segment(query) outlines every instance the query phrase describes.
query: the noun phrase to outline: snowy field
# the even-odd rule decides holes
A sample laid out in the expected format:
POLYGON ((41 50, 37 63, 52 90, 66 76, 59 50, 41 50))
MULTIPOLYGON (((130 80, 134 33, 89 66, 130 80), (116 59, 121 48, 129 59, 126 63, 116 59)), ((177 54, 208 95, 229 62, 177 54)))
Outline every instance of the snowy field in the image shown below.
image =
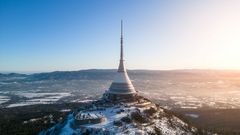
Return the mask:
POLYGON ((27 98, 26 100, 16 103, 11 104, 7 106, 8 108, 13 107, 22 106, 38 104, 49 104, 54 103, 65 97, 71 96, 71 94, 69 93, 37 93, 21 92, 15 92, 19 97, 23 97, 27 98))
MULTIPOLYGON (((222 72, 194 72, 166 72, 156 73, 152 71, 145 71, 139 73, 135 71, 129 73, 130 78, 131 78, 136 89, 142 95, 161 104, 161 106, 169 109, 174 108, 190 109, 207 108, 218 108, 222 109, 227 108, 240 108, 240 74, 233 74, 222 72)), ((11 107, 35 104, 48 104, 62 102, 84 102, 90 100, 95 100, 101 97, 101 96, 109 87, 111 83, 111 79, 112 75, 106 76, 100 74, 98 78, 99 70, 96 75, 93 70, 91 71, 93 76, 89 78, 88 74, 78 77, 81 79, 58 79, 27 81, 22 81, 23 78, 0 78, 0 107, 11 107)))
POLYGON ((8 96, 0 96, 0 104, 4 103, 10 100, 8 96))

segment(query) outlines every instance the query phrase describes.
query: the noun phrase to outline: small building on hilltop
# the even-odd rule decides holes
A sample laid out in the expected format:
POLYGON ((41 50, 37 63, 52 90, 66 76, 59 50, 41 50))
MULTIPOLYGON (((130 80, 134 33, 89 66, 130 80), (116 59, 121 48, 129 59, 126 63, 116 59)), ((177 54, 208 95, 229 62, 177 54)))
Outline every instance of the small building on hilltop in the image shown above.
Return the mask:
POLYGON ((79 113, 75 115, 75 123, 78 125, 91 124, 95 124, 103 122, 105 119, 105 118, 102 114, 94 112, 79 112, 79 113))

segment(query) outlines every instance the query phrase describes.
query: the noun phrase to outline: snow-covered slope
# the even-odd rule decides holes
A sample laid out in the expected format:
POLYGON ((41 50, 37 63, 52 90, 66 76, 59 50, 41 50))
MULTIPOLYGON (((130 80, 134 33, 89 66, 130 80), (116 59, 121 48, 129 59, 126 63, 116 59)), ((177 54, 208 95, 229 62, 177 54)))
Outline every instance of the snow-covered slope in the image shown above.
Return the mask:
MULTIPOLYGON (((203 132, 194 127, 191 126, 175 116, 166 111, 157 105, 153 103, 146 99, 139 97, 137 101, 125 102, 111 102, 103 100, 99 100, 91 103, 90 105, 82 107, 78 111, 74 112, 68 116, 64 123, 57 124, 53 127, 46 131, 39 133, 42 135, 47 134, 54 135, 58 134, 63 135, 83 134, 100 135, 111 135, 120 134, 118 135, 127 134, 125 135, 134 134, 141 134, 146 135, 150 134, 163 135, 189 135, 202 134, 203 132)), ((204 134, 210 134, 209 132, 204 134)))

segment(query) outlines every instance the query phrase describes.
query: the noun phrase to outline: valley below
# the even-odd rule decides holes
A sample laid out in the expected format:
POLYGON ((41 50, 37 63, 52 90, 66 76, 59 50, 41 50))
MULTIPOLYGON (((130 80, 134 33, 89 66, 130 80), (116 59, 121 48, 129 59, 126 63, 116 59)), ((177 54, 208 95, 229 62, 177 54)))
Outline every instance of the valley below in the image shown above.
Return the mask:
MULTIPOLYGON (((89 103, 91 101, 99 99, 108 88, 116 70, 81 70, 83 71, 41 73, 28 75, 24 74, 0 74, 0 112, 1 116, 0 123, 0 132, 6 134, 35 134, 50 127, 56 123, 64 120, 68 114, 77 109, 82 105, 89 103)), ((141 96, 145 97, 158 104, 163 108, 168 110, 188 122, 197 127, 206 129, 212 132, 222 134, 239 134, 240 112, 240 72, 236 71, 202 70, 151 71, 139 70, 130 70, 129 75, 132 80, 135 87, 141 96)))

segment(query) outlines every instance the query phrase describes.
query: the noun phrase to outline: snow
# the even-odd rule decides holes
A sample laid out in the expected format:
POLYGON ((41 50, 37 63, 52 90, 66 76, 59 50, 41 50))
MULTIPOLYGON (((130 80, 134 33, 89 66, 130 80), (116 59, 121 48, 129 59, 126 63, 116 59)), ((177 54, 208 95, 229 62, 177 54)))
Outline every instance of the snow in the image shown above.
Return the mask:
MULTIPOLYGON (((92 103, 91 107, 87 110, 80 111, 77 115, 69 114, 68 118, 60 128, 59 131, 60 135, 71 134, 80 134, 87 130, 91 132, 90 134, 96 134, 100 135, 107 134, 111 135, 144 134, 156 134, 156 127, 162 134, 171 135, 179 135, 183 134, 190 135, 194 134, 190 131, 196 131, 196 128, 191 128, 184 122, 178 118, 170 114, 166 115, 166 112, 162 109, 157 107, 154 103, 150 102, 151 104, 147 103, 150 101, 146 101, 141 103, 146 106, 138 107, 138 103, 134 102, 130 103, 112 104, 110 103, 105 105, 104 103, 99 106, 99 104, 92 103), (124 117, 128 117, 131 119, 131 112, 138 112, 144 117, 149 117, 151 122, 141 123, 137 121, 133 121, 129 123, 126 123, 120 120, 124 117), (85 124, 80 124, 75 120, 96 119, 100 117, 105 119, 99 123, 85 124), (148 109, 151 107, 155 108, 157 112, 150 116, 145 116, 147 115, 144 110, 148 109), (115 121, 116 122, 120 122, 120 125, 116 125, 115 121)), ((192 114, 191 114, 191 116, 197 116, 192 114)))
POLYGON ((62 129, 60 132, 60 135, 70 135, 76 132, 71 128, 71 123, 74 121, 73 114, 70 114, 68 117, 67 123, 62 129))
POLYGON ((70 109, 64 109, 60 110, 60 112, 70 112, 72 110, 70 109))
POLYGON ((91 101, 95 101, 97 100, 93 100, 85 99, 87 100, 82 100, 76 99, 78 100, 72 100, 71 102, 84 103, 93 102, 91 101))
POLYGON ((34 119, 30 119, 29 122, 34 122, 42 119, 40 118, 32 118, 34 119))
MULTIPOLYGON (((126 116, 128 116, 126 115, 137 108, 133 107, 125 108, 123 107, 109 107, 104 110, 100 111, 90 111, 82 112, 82 114, 91 115, 89 116, 94 118, 98 116, 95 114, 100 114, 105 117, 105 121, 101 123, 93 124, 85 124, 80 126, 83 127, 85 128, 83 129, 101 129, 102 131, 109 130, 114 134, 116 134, 115 131, 124 130, 123 128, 118 127, 114 126, 113 122, 119 120, 122 118, 126 116), (123 111, 125 112, 117 113, 120 109, 121 109, 125 110, 123 111)), ((67 124, 61 129, 61 135, 74 133, 74 131, 70 126, 71 124, 74 120, 73 116, 70 116, 69 115, 67 124)), ((128 132, 128 134, 133 134, 135 133, 137 129, 132 127, 131 132, 128 132)), ((130 125, 126 125, 126 126, 131 127, 130 125)))
POLYGON ((197 109, 197 107, 195 106, 181 106, 181 108, 186 109, 197 109))
POLYGON ((194 118, 199 118, 199 115, 197 114, 191 113, 189 113, 184 115, 194 118))
POLYGON ((48 104, 44 102, 39 103, 41 102, 19 102, 21 103, 16 103, 8 105, 7 108, 15 107, 24 106, 30 105, 41 104, 48 104))
POLYGON ((75 116, 75 119, 81 120, 90 119, 97 119, 103 116, 99 113, 101 112, 79 112, 78 115, 75 116))
POLYGON ((16 95, 22 96, 28 98, 33 98, 44 97, 48 96, 52 97, 57 96, 59 98, 66 97, 72 95, 69 93, 64 93, 66 92, 62 93, 39 93, 25 92, 17 92, 16 95))
MULTIPOLYGON (((127 116, 127 113, 126 112, 116 113, 116 111, 117 111, 122 108, 116 109, 113 107, 110 108, 108 108, 104 111, 95 111, 91 113, 96 113, 96 114, 101 112, 104 117, 105 115, 105 121, 101 123, 96 124, 92 125, 94 124, 87 124, 84 126, 89 127, 104 128, 106 128, 113 125, 113 122, 119 120, 123 117, 127 116)), ((131 111, 136 108, 133 107, 128 109, 131 111)))
POLYGON ((30 99, 26 100, 23 102, 16 103, 8 105, 7 108, 22 106, 32 105, 39 104, 50 104, 56 102, 62 98, 65 97, 72 95, 69 93, 31 93, 23 92, 21 93, 19 92, 16 94, 30 99))
POLYGON ((10 100, 8 96, 0 96, 0 104, 4 103, 10 100))

